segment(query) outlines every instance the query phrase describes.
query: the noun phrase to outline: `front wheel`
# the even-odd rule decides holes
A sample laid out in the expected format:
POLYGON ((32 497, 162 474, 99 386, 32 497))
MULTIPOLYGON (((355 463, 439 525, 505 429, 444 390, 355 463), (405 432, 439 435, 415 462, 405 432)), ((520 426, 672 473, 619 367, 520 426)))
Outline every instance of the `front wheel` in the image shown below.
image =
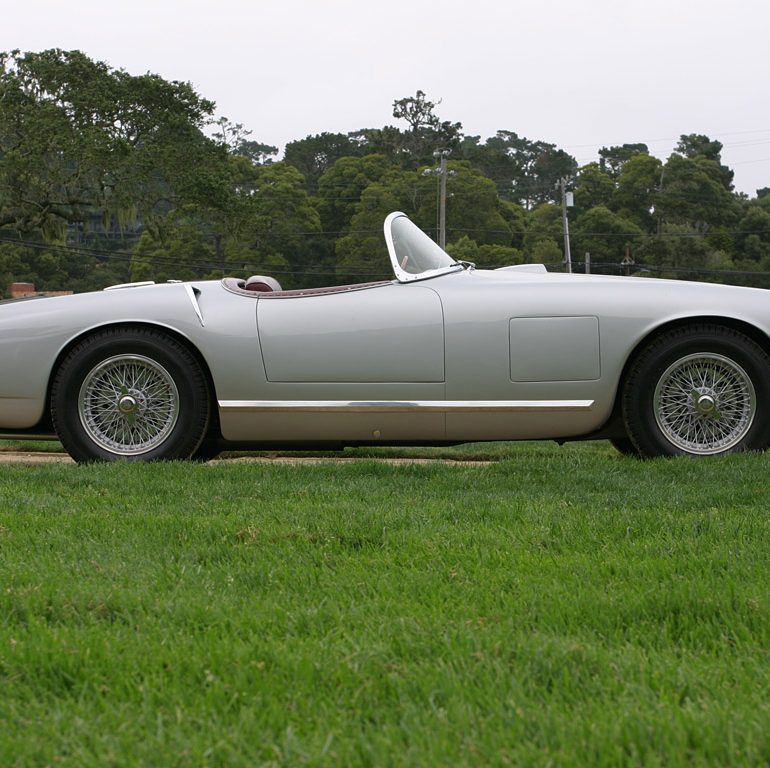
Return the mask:
POLYGON ((643 456, 675 455, 708 456, 748 450, 764 450, 770 441, 770 358, 759 345, 739 332, 720 326, 705 324, 671 331, 658 338, 643 351, 632 366, 623 391, 623 415, 626 429, 632 442, 643 456))
POLYGON ((189 458, 199 446, 206 432, 210 416, 210 401, 206 378, 196 359, 184 345, 159 331, 143 328, 105 330, 80 342, 66 357, 57 371, 52 388, 51 407, 54 426, 65 449, 79 462, 123 460, 142 461, 189 458))

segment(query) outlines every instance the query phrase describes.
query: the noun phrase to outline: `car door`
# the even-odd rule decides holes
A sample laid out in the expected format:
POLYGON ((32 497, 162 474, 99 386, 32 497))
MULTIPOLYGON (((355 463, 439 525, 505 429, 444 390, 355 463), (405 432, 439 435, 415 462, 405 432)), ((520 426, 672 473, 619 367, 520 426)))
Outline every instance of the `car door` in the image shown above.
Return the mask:
POLYGON ((252 417, 257 419, 260 435, 278 436, 284 440, 371 442, 403 440, 441 440, 445 434, 444 413, 419 407, 421 402, 443 400, 445 393, 444 326, 441 302, 435 291, 421 285, 391 283, 355 290, 308 291, 305 295, 266 295, 257 301, 257 322, 261 361, 265 376, 264 395, 252 417))
POLYGON ((373 397, 394 392, 394 388, 380 386, 384 384, 399 384, 403 396, 408 399, 418 390, 411 384, 444 383, 443 319, 440 300, 434 291, 424 287, 389 284, 368 289, 259 300, 258 306, 258 330, 266 378, 271 383, 338 384, 365 384, 373 397))

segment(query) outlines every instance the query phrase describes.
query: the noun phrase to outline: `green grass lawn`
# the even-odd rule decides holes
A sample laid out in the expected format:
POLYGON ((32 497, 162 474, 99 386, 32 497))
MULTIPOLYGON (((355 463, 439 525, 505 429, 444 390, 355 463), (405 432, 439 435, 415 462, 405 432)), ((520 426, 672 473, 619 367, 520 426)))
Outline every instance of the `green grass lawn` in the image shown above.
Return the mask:
POLYGON ((560 448, 547 443, 451 449, 417 454, 493 458, 494 464, 389 465, 373 461, 309 466, 226 464, 0 466, 0 766, 477 766, 481 765, 546 766, 762 766, 770 761, 770 455, 643 462, 621 457, 604 442, 560 448))

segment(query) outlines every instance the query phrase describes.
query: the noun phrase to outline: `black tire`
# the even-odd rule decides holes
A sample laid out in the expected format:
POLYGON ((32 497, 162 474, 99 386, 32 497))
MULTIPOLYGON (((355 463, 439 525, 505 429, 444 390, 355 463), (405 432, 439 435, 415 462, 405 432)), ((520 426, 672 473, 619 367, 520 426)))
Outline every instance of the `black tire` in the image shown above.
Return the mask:
POLYGON ((215 458, 221 454, 222 450, 218 439, 210 437, 206 437, 203 441, 190 457, 192 460, 200 462, 207 462, 215 458))
POLYGON ((669 331, 650 343, 632 364, 624 387, 622 402, 624 425, 633 444, 644 457, 681 455, 706 456, 752 450, 764 450, 770 441, 770 358, 757 343, 735 330, 712 324, 699 324, 669 331))
POLYGON ((78 462, 125 460, 143 461, 187 459, 198 449, 207 431, 211 408, 206 377, 193 354, 181 343, 160 331, 147 328, 107 329, 83 340, 70 351, 56 371, 51 394, 51 412, 55 429, 66 450, 78 462))
POLYGON ((629 438, 614 438, 609 440, 612 446, 619 452, 625 456, 640 458, 640 453, 629 438))

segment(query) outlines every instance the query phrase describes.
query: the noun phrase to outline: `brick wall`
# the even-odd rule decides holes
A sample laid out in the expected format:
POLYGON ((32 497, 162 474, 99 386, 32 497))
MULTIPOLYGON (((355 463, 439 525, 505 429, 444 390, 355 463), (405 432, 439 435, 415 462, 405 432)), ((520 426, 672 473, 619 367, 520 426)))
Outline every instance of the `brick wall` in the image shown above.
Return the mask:
POLYGON ((15 282, 10 285, 8 290, 11 298, 19 298, 32 295, 35 295, 35 287, 33 283, 19 282, 15 282))
POLYGON ((47 291, 39 292, 35 290, 34 284, 25 282, 14 282, 7 288, 11 298, 20 298, 37 295, 54 296, 72 295, 73 291, 47 291))

